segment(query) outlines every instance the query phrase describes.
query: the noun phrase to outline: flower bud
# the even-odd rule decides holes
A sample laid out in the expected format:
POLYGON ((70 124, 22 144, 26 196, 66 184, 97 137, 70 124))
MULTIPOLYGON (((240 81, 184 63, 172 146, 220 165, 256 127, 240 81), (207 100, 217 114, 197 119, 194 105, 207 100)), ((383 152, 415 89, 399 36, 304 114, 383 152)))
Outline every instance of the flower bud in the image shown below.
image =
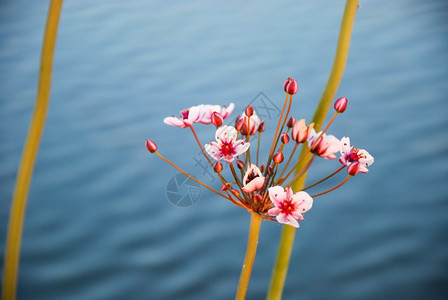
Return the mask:
POLYGON ((223 117, 220 113, 216 112, 213 112, 211 117, 211 121, 216 127, 220 127, 223 123, 223 117))
POLYGON ((231 185, 228 183, 223 183, 223 185, 221 187, 221 191, 227 191, 231 189, 231 185))
POLYGON ((222 163, 218 161, 219 162, 216 162, 214 166, 214 170, 216 173, 220 173, 223 169, 223 167, 222 163))
POLYGON ((240 197, 240 194, 238 190, 234 189, 230 190, 230 192, 238 198, 240 197))
POLYGON ((335 110, 339 113, 343 113, 346 110, 347 104, 348 101, 346 97, 342 97, 337 100, 336 101, 334 105, 335 110))
POLYGON ((263 163, 259 168, 261 173, 262 172, 263 173, 265 169, 265 164, 263 163))
POLYGON ((265 131, 265 121, 262 121, 259 126, 258 131, 261 133, 265 131))
POLYGON ((246 109, 245 112, 246 116, 251 117, 254 113, 254 108, 249 104, 246 109))
POLYGON ((287 144, 288 143, 290 139, 288 133, 282 133, 281 136, 281 141, 283 144, 287 144))
POLYGON ((239 117, 236 121, 235 128, 237 131, 241 131, 241 130, 243 127, 244 123, 244 119, 240 118, 239 117))
POLYGON ((276 164, 279 164, 283 162, 284 158, 284 156, 282 152, 278 152, 274 155, 273 160, 276 164))
POLYGON ((261 202, 262 198, 262 196, 258 194, 256 194, 253 198, 255 203, 257 203, 261 202))
POLYGON ((290 128, 292 128, 293 127, 295 122, 296 122, 295 118, 292 116, 291 116, 288 121, 287 123, 287 127, 290 128))
POLYGON ((237 158, 236 163, 237 167, 242 170, 244 167, 244 162, 238 159, 237 158))
POLYGON ((291 95, 293 95, 297 93, 298 89, 298 85, 296 80, 289 77, 284 83, 284 91, 291 95))
POLYGON ((270 164, 270 166, 268 166, 267 170, 267 174, 270 176, 272 176, 273 172, 273 168, 270 164))
POLYGON ((146 140, 145 144, 147 149, 150 153, 153 153, 157 151, 157 146, 154 142, 147 139, 146 140))
POLYGON ((349 175, 354 176, 359 172, 359 162, 353 162, 355 163, 351 163, 348 167, 347 170, 349 175))

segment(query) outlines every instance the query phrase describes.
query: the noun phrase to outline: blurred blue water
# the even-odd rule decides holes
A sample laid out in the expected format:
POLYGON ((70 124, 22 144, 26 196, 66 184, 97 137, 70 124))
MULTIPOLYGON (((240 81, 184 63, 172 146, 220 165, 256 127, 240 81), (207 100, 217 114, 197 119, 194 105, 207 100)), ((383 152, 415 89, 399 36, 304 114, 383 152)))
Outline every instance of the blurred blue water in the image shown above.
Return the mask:
MULTIPOLYGON (((135 1, 65 1, 62 13, 54 69, 51 105, 30 192, 23 238, 18 295, 22 299, 233 299, 244 254, 249 222, 247 213, 203 189, 195 205, 183 209, 172 206, 165 194, 165 186, 177 172, 147 152, 143 144, 146 137, 157 141, 161 152, 199 178, 219 187, 197 164, 198 151, 189 132, 164 125, 162 119, 192 105, 203 103, 227 104, 234 101, 238 112, 261 91, 278 107, 283 101, 282 82, 288 75, 297 78, 300 88, 293 110, 295 116, 310 119, 327 79, 332 62, 344 1, 321 0, 298 4, 293 1, 258 3, 230 1, 220 4, 203 1, 175 2, 135 1)), ((448 174, 448 101, 448 6, 445 0, 362 1, 356 20, 348 65, 337 96, 348 96, 351 105, 329 130, 339 137, 350 136, 356 146, 367 149, 377 158, 369 174, 357 176, 341 189, 318 199, 298 232, 283 299, 445 299, 448 291, 448 195, 446 185, 448 174)), ((2 258, 9 210, 15 177, 34 102, 41 43, 48 1, 20 1, 0 1, 0 237, 2 258)), ((247 299, 262 299, 266 292, 282 226, 264 221, 247 299)), ((318 162, 308 180, 319 179, 338 166, 337 162, 318 162)), ((205 142, 214 137, 213 128, 198 125, 199 137, 205 142)))

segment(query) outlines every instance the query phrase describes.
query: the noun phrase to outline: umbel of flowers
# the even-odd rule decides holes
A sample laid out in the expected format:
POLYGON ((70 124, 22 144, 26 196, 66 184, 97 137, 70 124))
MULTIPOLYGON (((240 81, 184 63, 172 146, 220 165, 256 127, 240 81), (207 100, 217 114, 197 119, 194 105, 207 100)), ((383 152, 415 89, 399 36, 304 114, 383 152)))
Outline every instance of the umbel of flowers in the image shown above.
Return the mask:
POLYGON ((154 153, 181 172, 203 186, 236 205, 258 215, 263 219, 299 227, 298 221, 304 221, 303 214, 312 208, 314 198, 325 194, 338 188, 359 172, 366 173, 374 161, 373 157, 364 149, 358 149, 351 146, 349 137, 344 137, 340 140, 334 136, 326 133, 330 125, 338 114, 345 112, 348 102, 346 97, 338 99, 334 105, 335 113, 323 131, 317 132, 313 129, 313 123, 307 125, 305 119, 296 120, 293 116, 289 116, 293 97, 298 92, 298 85, 295 79, 288 78, 284 84, 285 100, 270 147, 269 155, 265 161, 261 162, 259 156, 261 146, 261 136, 265 129, 265 123, 256 113, 251 104, 236 118, 234 126, 223 125, 223 120, 229 117, 235 107, 232 102, 228 107, 216 105, 203 105, 193 106, 180 112, 180 117, 168 117, 163 120, 166 124, 182 128, 189 128, 203 154, 216 173, 223 185, 217 190, 198 180, 167 159, 158 152, 154 141, 146 140, 146 146, 150 153, 154 153), (293 191, 290 186, 308 170, 317 156, 329 160, 335 159, 339 156, 342 166, 327 176, 300 191, 293 191), (348 175, 341 183, 330 189, 311 195, 304 191, 334 176, 346 167, 348 175), (215 138, 204 145, 200 142, 194 129, 194 123, 211 124, 216 126, 215 138), (297 147, 304 143, 311 155, 294 156, 297 147), (223 174, 223 163, 229 166, 230 174, 223 174), (289 158, 285 159, 285 147, 293 147, 288 153, 289 158), (303 159, 309 159, 305 164, 300 164, 303 159), (293 165, 292 158, 297 158, 293 165), (305 166, 298 170, 299 165, 305 166))

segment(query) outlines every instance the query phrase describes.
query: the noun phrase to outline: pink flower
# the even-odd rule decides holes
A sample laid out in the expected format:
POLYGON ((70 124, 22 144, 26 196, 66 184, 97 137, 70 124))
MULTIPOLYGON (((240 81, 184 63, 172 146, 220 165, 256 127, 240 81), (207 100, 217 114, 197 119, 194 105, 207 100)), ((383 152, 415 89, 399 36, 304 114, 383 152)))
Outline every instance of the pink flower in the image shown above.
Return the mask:
POLYGON ((237 124, 242 121, 241 128, 241 134, 246 135, 247 135, 248 130, 250 135, 254 135, 258 130, 262 122, 262 121, 258 116, 254 110, 253 113, 250 117, 248 117, 245 112, 238 116, 235 122, 237 124))
POLYGON ((214 159, 219 160, 224 159, 227 163, 232 163, 235 157, 245 152, 249 149, 250 143, 243 140, 236 140, 238 135, 237 131, 233 126, 229 126, 225 125, 217 129, 215 136, 216 142, 213 141, 205 145, 205 149, 211 157, 212 156, 214 159))
POLYGON ((219 113, 224 119, 230 115, 234 108, 234 104, 230 103, 229 107, 222 107, 218 105, 203 105, 193 106, 185 110, 181 111, 181 117, 177 118, 173 116, 171 117, 167 117, 164 119, 164 123, 174 126, 178 127, 183 128, 190 126, 194 123, 199 123, 208 124, 212 123, 212 114, 215 112, 219 113))
MULTIPOLYGON (((319 139, 319 141, 311 148, 311 152, 315 153, 319 156, 328 159, 335 159, 336 157, 334 154, 339 151, 340 147, 340 140, 335 137, 336 136, 331 135, 327 135, 324 133, 319 139)), ((320 136, 321 132, 315 133, 314 127, 309 134, 308 139, 308 147, 311 147, 315 143, 316 139, 320 136)))
POLYGON ((243 179, 243 186, 242 191, 248 193, 258 190, 262 187, 265 181, 265 178, 257 166, 253 164, 250 164, 248 169, 247 170, 243 179))
POLYGON ((294 122, 292 128, 292 139, 298 143, 302 143, 306 141, 315 123, 311 123, 311 124, 307 126, 305 122, 305 119, 300 119, 302 120, 296 121, 294 122))
POLYGON ((367 173, 368 171, 367 167, 373 164, 374 158, 364 149, 357 149, 350 145, 350 140, 348 137, 342 137, 341 142, 340 150, 341 156, 338 160, 344 165, 349 166, 358 162, 359 166, 359 172, 363 173, 367 173))
POLYGON ((269 196, 274 205, 275 206, 267 211, 270 216, 276 216, 277 222, 284 224, 288 224, 294 227, 298 228, 299 224, 296 220, 304 220, 302 214, 311 209, 313 204, 313 200, 311 196, 307 193, 303 191, 298 192, 294 194, 291 188, 287 186, 284 190, 282 186, 275 186, 268 189, 269 196))

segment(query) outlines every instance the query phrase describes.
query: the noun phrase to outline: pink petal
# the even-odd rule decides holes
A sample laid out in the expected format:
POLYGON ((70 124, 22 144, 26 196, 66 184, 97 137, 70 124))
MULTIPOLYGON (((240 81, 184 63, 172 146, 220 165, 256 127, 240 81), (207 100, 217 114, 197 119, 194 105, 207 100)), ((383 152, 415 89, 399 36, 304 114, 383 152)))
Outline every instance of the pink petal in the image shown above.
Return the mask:
POLYGON ((184 124, 183 120, 175 117, 165 117, 163 121, 164 123, 169 125, 178 127, 183 128, 188 127, 184 124))
POLYGON ((242 191, 249 193, 260 189, 263 185, 265 181, 265 177, 257 177, 251 181, 246 185, 242 188, 242 191))
POLYGON ((206 152, 216 160, 220 160, 222 157, 222 156, 219 145, 215 142, 211 142, 208 144, 204 145, 206 152))
POLYGON ((234 156, 238 156, 242 154, 248 150, 250 146, 250 143, 243 140, 239 140, 235 143, 234 148, 235 153, 234 156))
POLYGON ((267 211, 268 215, 272 216, 276 216, 280 214, 281 210, 279 208, 275 207, 272 208, 267 211))
POLYGON ((220 112, 224 119, 228 117, 232 112, 234 108, 234 103, 230 103, 228 107, 223 107, 220 112))

